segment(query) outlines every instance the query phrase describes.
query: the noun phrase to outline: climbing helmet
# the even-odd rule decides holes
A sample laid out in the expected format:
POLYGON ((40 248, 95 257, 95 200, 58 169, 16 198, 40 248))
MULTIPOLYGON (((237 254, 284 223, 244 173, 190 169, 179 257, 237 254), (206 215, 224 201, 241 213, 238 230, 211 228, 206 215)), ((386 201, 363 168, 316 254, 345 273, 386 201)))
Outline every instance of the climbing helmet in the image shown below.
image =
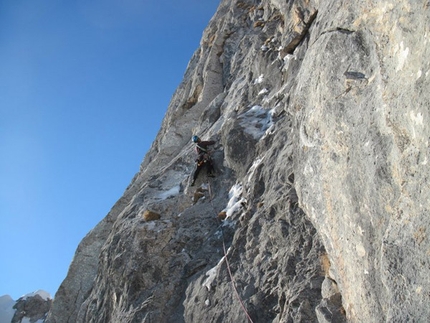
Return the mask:
POLYGON ((197 143, 199 141, 199 137, 195 135, 192 137, 192 141, 195 143, 197 143))

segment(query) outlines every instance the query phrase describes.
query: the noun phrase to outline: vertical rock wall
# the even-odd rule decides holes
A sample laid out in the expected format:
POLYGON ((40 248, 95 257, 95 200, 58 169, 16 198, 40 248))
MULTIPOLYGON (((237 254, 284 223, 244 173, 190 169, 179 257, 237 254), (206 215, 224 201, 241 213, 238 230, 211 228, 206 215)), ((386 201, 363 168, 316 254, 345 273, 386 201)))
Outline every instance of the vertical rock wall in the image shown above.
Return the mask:
POLYGON ((308 322, 425 322, 429 316, 429 214, 429 82, 429 6, 427 2, 400 1, 396 3, 362 0, 352 4, 346 1, 279 0, 247 1, 224 0, 203 34, 200 46, 191 59, 183 80, 173 96, 159 133, 130 186, 109 214, 80 244, 67 276, 56 295, 48 322, 308 322), (188 186, 195 158, 190 139, 193 134, 217 141, 212 153, 218 177, 210 181, 202 171, 195 187, 188 186), (222 222, 216 217, 221 210, 227 218, 222 222), (157 214, 152 222, 143 214, 157 214))
POLYGON ((426 179, 428 175, 429 131, 426 119, 429 115, 429 95, 424 93, 429 84, 428 75, 429 66, 427 61, 421 59, 429 53, 428 36, 428 4, 403 1, 397 4, 364 1, 358 5, 342 6, 335 15, 320 8, 318 17, 327 17, 312 30, 309 41, 312 45, 308 48, 295 94, 297 159, 296 168, 302 170, 298 176, 299 196, 305 211, 311 218, 322 238, 331 260, 336 269, 335 278, 341 289, 346 311, 352 321, 385 322, 423 320, 429 311, 420 305, 429 301, 429 294, 422 291, 428 289, 429 265, 429 245, 425 233, 428 229, 429 186, 426 179))

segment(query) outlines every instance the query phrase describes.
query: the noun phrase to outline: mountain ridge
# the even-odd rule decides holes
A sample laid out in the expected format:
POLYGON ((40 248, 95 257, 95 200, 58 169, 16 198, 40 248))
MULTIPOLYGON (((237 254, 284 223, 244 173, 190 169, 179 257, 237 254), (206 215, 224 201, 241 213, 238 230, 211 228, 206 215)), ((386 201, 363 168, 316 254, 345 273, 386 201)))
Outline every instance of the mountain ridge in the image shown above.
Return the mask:
POLYGON ((44 322, 50 309, 52 302, 52 298, 48 292, 41 290, 37 290, 37 291, 24 295, 15 301, 10 295, 4 295, 0 297, 0 323, 12 323, 31 322, 40 323, 44 322))

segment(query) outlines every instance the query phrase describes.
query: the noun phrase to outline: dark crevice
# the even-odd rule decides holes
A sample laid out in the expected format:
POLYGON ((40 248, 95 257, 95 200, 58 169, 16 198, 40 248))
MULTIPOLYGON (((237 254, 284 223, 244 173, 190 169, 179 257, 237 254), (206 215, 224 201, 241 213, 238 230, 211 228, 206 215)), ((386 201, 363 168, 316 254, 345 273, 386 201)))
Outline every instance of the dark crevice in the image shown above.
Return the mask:
POLYGON ((323 35, 329 33, 339 32, 342 33, 347 34, 351 34, 357 32, 354 30, 350 30, 345 28, 337 27, 336 28, 327 30, 322 32, 319 36, 318 38, 323 35))
POLYGON ((349 35, 350 34, 352 34, 356 32, 355 30, 352 30, 340 27, 336 27, 336 28, 326 30, 322 32, 321 33, 315 40, 312 44, 312 45, 319 40, 320 37, 326 34, 331 33, 337 33, 337 32, 349 35))
POLYGON ((350 30, 345 28, 337 27, 336 29, 331 32, 338 32, 348 34, 354 33, 355 32, 354 30, 350 30))
POLYGON ((317 9, 309 18, 308 22, 305 25, 302 32, 292 39, 292 40, 283 50, 284 55, 290 54, 294 54, 293 53, 303 40, 307 34, 312 24, 316 18, 318 13, 317 9))

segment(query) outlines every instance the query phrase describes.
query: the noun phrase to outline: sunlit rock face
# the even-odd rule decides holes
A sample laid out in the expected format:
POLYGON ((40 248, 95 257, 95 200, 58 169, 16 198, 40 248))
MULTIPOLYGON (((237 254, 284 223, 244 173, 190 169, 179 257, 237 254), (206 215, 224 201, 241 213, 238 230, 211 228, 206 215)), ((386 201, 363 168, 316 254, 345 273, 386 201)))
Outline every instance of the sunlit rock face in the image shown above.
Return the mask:
POLYGON ((65 279, 57 293, 48 320, 52 322, 413 322, 425 322, 429 316, 430 288, 429 197, 429 59, 429 6, 426 2, 404 1, 393 3, 374 1, 264 1, 223 1, 203 34, 200 46, 191 59, 183 80, 174 94, 157 137, 128 188, 106 217, 81 242, 65 279), (191 135, 217 141, 211 152, 217 176, 209 179, 202 170, 194 187, 189 184, 196 157, 191 135))

